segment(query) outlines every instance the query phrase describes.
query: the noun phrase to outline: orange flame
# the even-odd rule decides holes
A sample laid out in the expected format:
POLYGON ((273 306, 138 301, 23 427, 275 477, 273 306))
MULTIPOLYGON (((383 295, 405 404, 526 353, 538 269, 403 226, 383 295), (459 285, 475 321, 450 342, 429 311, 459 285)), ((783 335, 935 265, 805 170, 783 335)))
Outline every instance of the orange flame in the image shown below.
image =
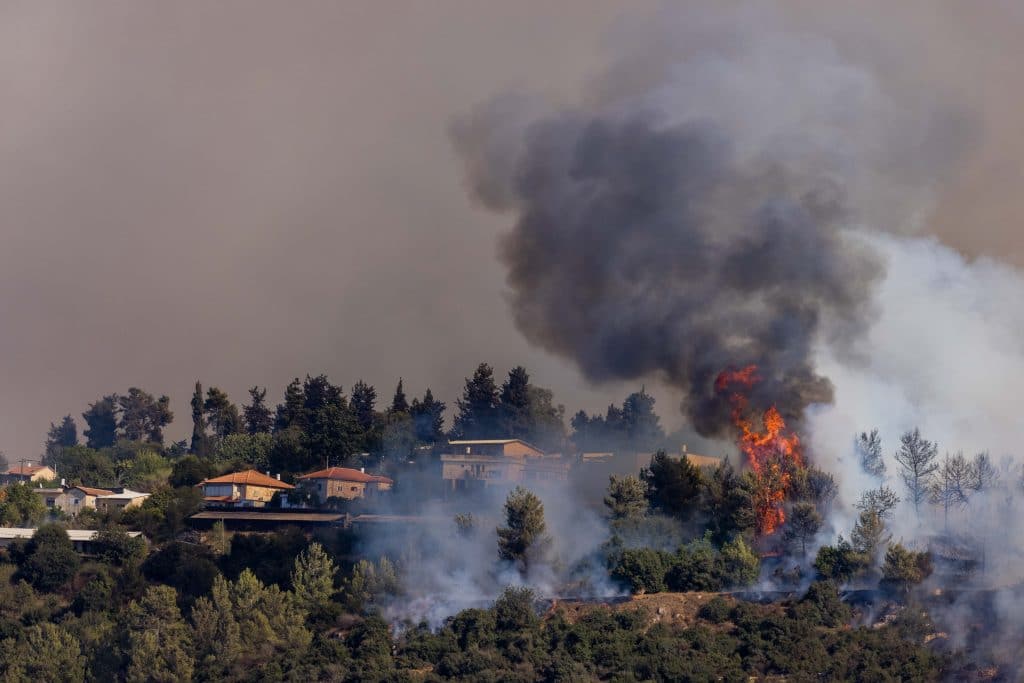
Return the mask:
POLYGON ((768 408, 761 417, 759 430, 750 415, 748 394, 754 385, 761 380, 755 365, 750 365, 739 370, 731 369, 721 372, 715 380, 715 391, 720 394, 728 393, 728 399, 732 407, 732 420, 739 433, 738 444, 755 475, 756 485, 754 495, 754 504, 757 522, 757 532, 762 535, 768 535, 776 531, 785 521, 784 503, 794 469, 802 463, 799 437, 787 428, 784 420, 774 405, 768 408))

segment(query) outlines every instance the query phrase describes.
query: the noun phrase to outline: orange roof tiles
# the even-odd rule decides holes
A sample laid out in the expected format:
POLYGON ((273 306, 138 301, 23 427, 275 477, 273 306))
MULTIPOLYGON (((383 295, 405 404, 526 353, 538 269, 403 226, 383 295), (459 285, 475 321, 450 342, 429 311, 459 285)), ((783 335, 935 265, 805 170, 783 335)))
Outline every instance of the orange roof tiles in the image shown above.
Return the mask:
POLYGON ((109 490, 80 486, 78 486, 73 488, 75 488, 89 495, 94 496, 102 496, 109 495, 113 494, 113 491, 109 490))
POLYGON ((355 469, 340 467, 333 467, 326 469, 300 476, 299 479, 329 479, 345 481, 366 483, 375 482, 386 483, 390 484, 394 482, 389 478, 384 476, 368 474, 355 469))
POLYGON ((232 473, 209 479, 203 481, 202 484, 230 484, 249 485, 283 489, 292 489, 294 486, 273 478, 255 470, 247 470, 247 471, 232 473))
POLYGON ((17 465, 9 468, 7 474, 18 475, 33 475, 46 467, 42 465, 17 465))

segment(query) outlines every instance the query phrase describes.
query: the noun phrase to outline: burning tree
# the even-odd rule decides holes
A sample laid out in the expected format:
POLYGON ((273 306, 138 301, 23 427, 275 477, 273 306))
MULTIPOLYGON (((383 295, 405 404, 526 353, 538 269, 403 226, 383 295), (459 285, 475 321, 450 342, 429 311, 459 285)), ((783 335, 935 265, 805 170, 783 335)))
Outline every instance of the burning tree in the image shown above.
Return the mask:
POLYGON ((727 370, 720 373, 715 382, 715 393, 727 396, 732 408, 731 413, 732 420, 739 433, 738 445, 754 474, 755 482, 753 493, 757 532, 762 535, 773 534, 785 521, 784 505, 794 472, 802 463, 799 437, 789 429, 775 405, 771 406, 761 415, 759 428, 751 413, 748 395, 753 387, 761 379, 754 364, 739 370, 727 370))

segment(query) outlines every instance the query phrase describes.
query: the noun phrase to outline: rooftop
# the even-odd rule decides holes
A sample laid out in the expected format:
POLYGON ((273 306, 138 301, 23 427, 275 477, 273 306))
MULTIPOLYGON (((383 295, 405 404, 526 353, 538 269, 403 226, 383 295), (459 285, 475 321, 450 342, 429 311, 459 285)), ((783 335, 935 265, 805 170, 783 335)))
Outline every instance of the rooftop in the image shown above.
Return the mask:
POLYGON ((44 469, 51 469, 43 465, 16 465, 10 467, 6 473, 10 475, 31 476, 44 469))
POLYGON ((128 489, 123 489, 123 491, 119 493, 111 493, 109 492, 105 495, 99 495, 96 497, 106 500, 116 500, 120 499, 131 500, 139 498, 144 498, 150 496, 150 493, 139 492, 128 489))
POLYGON ((449 445, 501 445, 518 442, 532 447, 532 445, 521 439, 481 439, 479 440, 454 440, 448 441, 449 445))
POLYGON ((295 488, 291 485, 271 477, 255 470, 248 470, 240 472, 232 473, 209 479, 203 481, 200 485, 211 484, 234 484, 259 486, 271 488, 288 489, 295 488))
MULTIPOLYGON (((38 529, 32 528, 0 528, 0 539, 27 539, 32 537, 38 529)), ((68 529, 66 532, 70 540, 74 542, 94 540, 98 532, 97 530, 86 530, 68 529)), ((141 535, 141 532, 135 531, 130 531, 126 533, 131 537, 137 537, 141 535)))
POLYGON ((81 486, 76 486, 69 490, 78 490, 83 492, 88 495, 97 497, 102 496, 112 495, 114 492, 110 490, 104 489, 81 486))
POLYGON ((220 520, 229 521, 233 520, 246 521, 286 522, 303 522, 328 523, 340 521, 344 516, 340 513, 286 512, 254 512, 232 511, 204 511, 192 515, 190 519, 199 520, 220 520))
POLYGON ((368 474, 364 472, 350 468, 338 467, 332 467, 300 476, 299 479, 327 479, 354 482, 371 483, 369 482, 393 483, 393 479, 380 475, 368 474))

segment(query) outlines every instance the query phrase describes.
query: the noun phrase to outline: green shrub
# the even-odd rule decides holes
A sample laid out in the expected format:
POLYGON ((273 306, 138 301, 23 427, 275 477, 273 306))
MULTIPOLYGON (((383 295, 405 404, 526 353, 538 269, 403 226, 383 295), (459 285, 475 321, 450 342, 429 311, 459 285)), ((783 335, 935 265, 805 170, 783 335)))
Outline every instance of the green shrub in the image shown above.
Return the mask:
POLYGON ((883 581, 890 584, 902 586, 907 586, 919 583, 929 576, 933 570, 931 556, 927 551, 918 552, 909 550, 900 544, 894 542, 887 550, 883 566, 883 581))
POLYGON ((702 606, 697 614, 700 618, 715 624, 719 624, 728 621, 732 608, 728 601, 720 596, 716 596, 702 606))
POLYGON ((641 592, 654 593, 664 591, 666 587, 666 571, 672 561, 672 556, 667 553, 648 548, 623 550, 618 562, 612 572, 612 577, 628 586, 633 593, 641 592))

